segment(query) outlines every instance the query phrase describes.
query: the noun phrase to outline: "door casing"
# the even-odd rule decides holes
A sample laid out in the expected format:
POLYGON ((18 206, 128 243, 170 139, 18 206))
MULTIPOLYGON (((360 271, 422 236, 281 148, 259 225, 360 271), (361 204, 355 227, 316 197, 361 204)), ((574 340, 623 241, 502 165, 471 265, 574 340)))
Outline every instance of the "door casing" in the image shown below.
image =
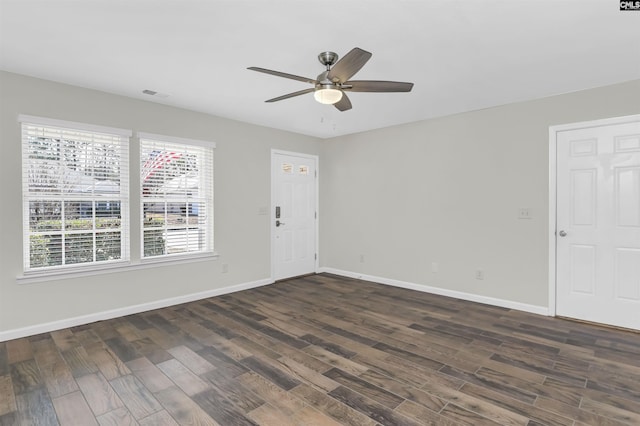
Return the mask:
POLYGON ((549 246, 549 266, 548 315, 556 317, 557 266, 556 236, 557 228, 557 133, 564 131, 629 123, 640 120, 640 114, 627 116, 610 118, 552 126, 549 127, 549 226, 548 230, 549 246))
POLYGON ((315 234, 315 253, 318 255, 315 257, 314 272, 317 273, 319 269, 320 252, 319 251, 319 221, 320 217, 319 194, 319 178, 320 174, 319 167, 319 157, 316 155, 275 149, 271 149, 270 161, 271 163, 271 204, 269 217, 270 219, 270 236, 271 258, 271 280, 275 281, 276 260, 275 231, 276 184, 276 171, 273 166, 273 160, 275 155, 286 155, 300 157, 315 161, 316 178, 315 179, 315 203, 317 216, 315 222, 314 230, 315 234))

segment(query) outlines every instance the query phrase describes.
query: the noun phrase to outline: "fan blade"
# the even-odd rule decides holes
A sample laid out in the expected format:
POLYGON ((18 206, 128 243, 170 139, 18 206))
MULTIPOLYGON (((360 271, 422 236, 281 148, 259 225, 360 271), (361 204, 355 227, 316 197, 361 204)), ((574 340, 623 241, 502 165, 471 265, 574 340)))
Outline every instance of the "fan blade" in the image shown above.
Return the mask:
POLYGON ((312 79, 291 74, 281 72, 267 69, 258 67, 248 67, 247 69, 255 71, 273 75, 281 77, 309 83, 314 85, 318 82, 316 80, 312 79))
POLYGON ((352 105, 347 95, 343 91, 343 95, 341 99, 341 100, 334 104, 334 105, 337 109, 341 111, 345 111, 351 109, 352 105))
POLYGON ((284 95, 264 101, 269 103, 278 101, 298 96, 315 91, 315 88, 308 88, 310 89, 306 89, 299 91, 295 92, 284 95))
POLYGON ((371 53, 356 47, 349 52, 332 67, 327 76, 332 82, 344 82, 357 73, 371 57, 371 53))
POLYGON ((344 83, 343 90, 347 90, 355 92, 407 92, 412 91, 413 83, 388 81, 380 81, 364 80, 362 81, 348 81, 344 83))

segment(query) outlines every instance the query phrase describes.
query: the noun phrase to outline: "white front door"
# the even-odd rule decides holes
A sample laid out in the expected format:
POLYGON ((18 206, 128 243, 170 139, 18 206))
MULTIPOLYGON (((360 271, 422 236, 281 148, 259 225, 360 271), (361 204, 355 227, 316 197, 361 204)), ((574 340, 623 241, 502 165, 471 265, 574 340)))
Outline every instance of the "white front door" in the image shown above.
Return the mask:
POLYGON ((301 154, 276 151, 272 151, 272 248, 273 278, 277 280, 316 272, 316 255, 317 185, 317 157, 301 154))
POLYGON ((566 130, 557 133, 557 201, 556 240, 557 258, 556 311, 557 315, 640 330, 640 118, 632 122, 566 130))

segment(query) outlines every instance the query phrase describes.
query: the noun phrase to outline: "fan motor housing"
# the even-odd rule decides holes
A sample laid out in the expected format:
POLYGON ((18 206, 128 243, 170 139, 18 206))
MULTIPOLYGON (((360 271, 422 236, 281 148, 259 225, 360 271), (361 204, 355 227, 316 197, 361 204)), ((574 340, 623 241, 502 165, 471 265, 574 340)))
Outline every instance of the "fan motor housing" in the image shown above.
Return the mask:
POLYGON ((324 51, 326 52, 321 52, 318 56, 318 60, 324 65, 329 69, 329 67, 336 63, 339 57, 337 53, 329 51, 324 51))

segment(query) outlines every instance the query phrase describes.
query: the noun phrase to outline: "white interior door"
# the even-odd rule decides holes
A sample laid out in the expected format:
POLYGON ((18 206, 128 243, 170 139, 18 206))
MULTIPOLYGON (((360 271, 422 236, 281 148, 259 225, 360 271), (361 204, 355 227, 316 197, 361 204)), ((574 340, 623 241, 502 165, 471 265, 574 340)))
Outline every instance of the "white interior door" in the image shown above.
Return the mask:
POLYGON ((557 315, 640 330, 640 118, 633 122, 557 132, 557 220, 556 253, 557 257, 556 310, 557 315))
POLYGON ((317 256, 316 252, 317 188, 317 157, 301 154, 272 151, 272 243, 273 277, 277 280, 315 272, 317 256))

